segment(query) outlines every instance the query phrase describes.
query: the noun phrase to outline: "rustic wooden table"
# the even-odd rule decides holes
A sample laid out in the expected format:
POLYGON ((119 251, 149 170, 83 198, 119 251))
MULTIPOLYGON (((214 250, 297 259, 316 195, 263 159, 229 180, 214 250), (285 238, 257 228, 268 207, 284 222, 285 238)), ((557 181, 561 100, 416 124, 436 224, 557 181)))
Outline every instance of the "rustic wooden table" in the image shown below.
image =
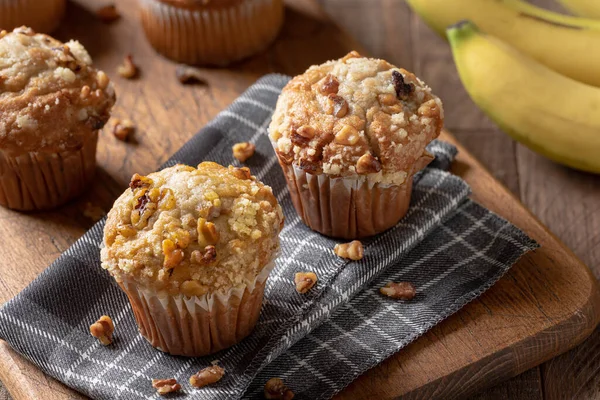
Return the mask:
MULTIPOLYGON (((448 46, 408 9, 403 0, 319 0, 331 16, 353 36, 359 39, 371 54, 387 59, 418 74, 444 99, 447 116, 447 126, 475 156, 481 160, 498 178, 586 263, 600 276, 600 247, 593 244, 600 244, 600 177, 586 175, 565 169, 549 162, 516 144, 493 125, 469 99, 461 84, 455 71, 448 46)), ((503 397, 513 399, 600 398, 600 341, 600 328, 587 341, 573 350, 479 395, 476 399, 494 399, 503 397)), ((75 228, 55 243, 56 250, 50 249, 38 258, 47 257, 49 262, 75 238, 81 229, 75 228)), ((175 121, 178 130, 191 131, 197 129, 188 121, 175 121)), ((118 161, 110 167, 110 175, 120 177, 122 167, 118 161)), ((98 201, 104 203, 110 200, 111 193, 103 193, 107 198, 98 201)), ((550 0, 537 0, 541 5, 550 6, 550 0)), ((124 159, 121 154, 114 153, 114 160, 124 159)), ((202 111, 213 115, 215 111, 209 108, 202 111)), ((0 388, 0 399, 4 400, 5 395, 0 388)), ((90 224, 84 217, 81 226, 90 224)), ((175 149, 162 149, 166 154, 175 149)), ((72 219, 74 215, 65 215, 65 219, 72 219)), ((147 110, 150 114, 161 110, 147 110)), ((115 184, 115 192, 119 191, 119 185, 115 184)), ((134 98, 121 99, 126 102, 134 98)))
MULTIPOLYGON (((593 176, 566 169, 550 162, 518 144, 505 135, 477 108, 463 88, 456 71, 448 45, 411 11, 403 0, 319 0, 338 23, 375 55, 413 71, 432 87, 444 101, 447 127, 458 139, 544 223, 592 269, 596 277, 600 279, 600 176, 593 176)), ((476 399, 600 399, 600 327, 583 344, 568 352, 480 394, 476 399)), ((560 10, 552 0, 529 0, 540 6, 560 10)))

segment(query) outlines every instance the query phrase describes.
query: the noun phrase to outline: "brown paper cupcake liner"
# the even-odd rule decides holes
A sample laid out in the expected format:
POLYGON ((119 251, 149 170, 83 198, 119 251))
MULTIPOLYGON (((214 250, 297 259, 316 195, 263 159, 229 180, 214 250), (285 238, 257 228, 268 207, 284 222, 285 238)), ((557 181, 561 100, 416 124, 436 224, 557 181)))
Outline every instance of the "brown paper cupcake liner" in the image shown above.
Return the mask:
POLYGON ((13 209, 26 211, 50 209, 62 204, 82 193, 89 183, 95 172, 96 162, 96 149, 98 132, 94 132, 84 143, 80 149, 55 153, 37 152, 30 152, 15 156, 0 150, 0 205, 13 209))
POLYGON ((154 347, 168 354, 195 357, 211 354, 231 346, 239 342, 251 333, 255 326, 261 311, 265 285, 269 274, 275 265, 272 260, 253 281, 249 281, 224 293, 218 292, 206 294, 202 296, 187 297, 181 294, 173 296, 157 294, 139 287, 134 281, 125 280, 119 284, 121 288, 128 296, 141 334, 154 347))
POLYGON ((57 28, 64 14, 65 10, 66 0, 0 0, 0 29, 11 30, 24 25, 33 28, 36 32, 45 33, 49 33, 57 28))
POLYGON ((310 174, 295 166, 281 163, 285 175, 292 200, 298 214, 307 226, 316 231, 327 236, 346 239, 356 239, 374 235, 393 227, 406 214, 410 202, 413 176, 409 176, 402 185, 390 185, 370 182, 365 177, 347 178, 332 178, 325 174, 317 175, 310 174))
POLYGON ((163 0, 140 0, 142 24, 149 42, 160 53, 176 61, 189 64, 222 66, 237 61, 264 50, 275 38, 283 22, 283 0, 241 0, 225 6, 219 6, 216 1, 214 6, 175 6, 163 0))
POLYGON ((349 177, 331 177, 325 174, 314 175, 306 172, 295 165, 289 165, 279 160, 284 173, 295 209, 305 224, 315 231, 328 236, 345 239, 355 239, 371 236, 382 232, 396 225, 407 213, 410 203, 414 174, 425 167, 434 159, 426 150, 415 164, 403 184, 399 185, 376 183, 363 176, 349 177))

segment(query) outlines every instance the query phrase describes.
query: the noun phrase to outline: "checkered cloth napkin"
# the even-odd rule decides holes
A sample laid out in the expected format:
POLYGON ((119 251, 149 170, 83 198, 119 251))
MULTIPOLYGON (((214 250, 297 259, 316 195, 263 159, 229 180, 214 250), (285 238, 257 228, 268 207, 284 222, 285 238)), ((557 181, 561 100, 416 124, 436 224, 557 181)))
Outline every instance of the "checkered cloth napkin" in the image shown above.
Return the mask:
POLYGON ((225 164, 239 164, 231 157, 231 145, 247 140, 256 144, 257 152, 247 163, 257 177, 272 187, 284 210, 287 222, 281 234, 282 253, 267 283, 263 311, 255 331, 238 345, 211 356, 199 358, 174 357, 154 349, 139 335, 129 303, 107 272, 100 268, 99 252, 104 221, 97 223, 31 284, 0 310, 0 337, 49 375, 95 399, 158 399, 158 395, 151 386, 151 378, 176 378, 182 383, 184 396, 195 399, 262 398, 263 385, 271 377, 282 377, 299 399, 319 399, 331 397, 359 375, 399 350, 483 292, 499 279, 521 255, 537 246, 534 242, 505 220, 467 199, 469 188, 461 179, 446 172, 456 152, 453 146, 437 141, 428 146, 437 159, 417 177, 409 213, 397 226, 382 234, 364 241, 365 255, 361 261, 352 262, 336 257, 332 250, 337 241, 312 232, 300 220, 294 210, 283 175, 278 165, 266 132, 278 94, 289 78, 272 74, 261 79, 175 154, 166 165, 181 163, 195 165, 205 159, 225 164), (196 390, 188 384, 188 378, 215 360, 227 371, 225 377, 215 385, 196 390), (389 281, 410 281, 417 287, 417 297, 409 302, 391 300, 380 295, 377 289, 389 281), (89 335, 88 327, 102 314, 110 314, 116 325, 114 343, 106 348, 89 335), (294 272, 315 271, 319 278, 315 288, 305 295, 297 294, 293 282, 294 272))

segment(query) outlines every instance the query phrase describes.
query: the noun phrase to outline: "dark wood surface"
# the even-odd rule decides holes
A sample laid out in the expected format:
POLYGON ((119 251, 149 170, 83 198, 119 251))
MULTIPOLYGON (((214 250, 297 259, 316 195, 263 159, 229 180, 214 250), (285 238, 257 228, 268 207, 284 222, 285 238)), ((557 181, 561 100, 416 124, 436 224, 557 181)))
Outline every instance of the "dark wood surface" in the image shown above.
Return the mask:
MULTIPOLYGON (((139 127, 134 144, 119 143, 105 130, 100 140, 98 179, 85 197, 55 212, 27 215, 0 211, 0 254, 5 262, 0 273, 0 302, 12 297, 73 242, 93 223, 83 215, 87 201, 107 211, 134 171, 150 172, 255 79, 270 70, 296 75, 309 65, 339 56, 354 45, 332 25, 318 22, 319 10, 311 19, 289 10, 286 26, 280 39, 269 51, 230 70, 205 70, 209 86, 182 89, 174 79, 175 65, 155 55, 146 43, 137 23, 132 0, 119 2, 126 19, 108 27, 98 23, 90 12, 101 0, 79 0, 70 4, 67 21, 56 36, 62 39, 77 37, 89 48, 96 63, 115 78, 120 99, 114 116, 131 118, 139 127), (143 71, 138 81, 127 81, 116 77, 115 69, 125 54, 132 52, 143 71), (19 264, 19 269, 5 267, 19 264)), ((485 296, 433 330, 402 353, 362 377, 343 393, 341 398, 368 398, 375 393, 388 397, 410 392, 409 397, 427 398, 443 388, 463 396, 512 376, 580 342, 598 319, 594 288, 585 269, 478 166, 465 150, 456 171, 469 180, 480 200, 518 223, 546 246, 523 262, 485 296), (561 273, 551 290, 561 292, 561 303, 542 290, 548 283, 544 277, 549 270, 561 273), (516 292, 518 302, 501 312, 507 293, 516 292), (500 326, 494 324, 488 311, 491 307, 500 319, 500 326), (541 259, 558 261, 547 269, 541 259), (526 308, 534 300, 546 306, 526 308), (500 350, 510 344, 511 351, 500 350)), ((475 156, 584 260, 600 274, 600 179, 560 168, 523 149, 497 130, 469 100, 458 79, 446 43, 432 33, 416 16, 412 15, 402 0, 321 0, 328 13, 374 55, 381 56, 420 75, 445 101, 448 127, 475 156)), ((600 366, 599 332, 594 332, 593 338, 565 354, 479 395, 480 399, 509 398, 592 398, 599 390, 597 370, 600 366)), ((35 398, 36 394, 53 395, 47 399, 72 398, 74 393, 41 373, 1 344, 0 353, 0 374, 17 399, 35 398)))

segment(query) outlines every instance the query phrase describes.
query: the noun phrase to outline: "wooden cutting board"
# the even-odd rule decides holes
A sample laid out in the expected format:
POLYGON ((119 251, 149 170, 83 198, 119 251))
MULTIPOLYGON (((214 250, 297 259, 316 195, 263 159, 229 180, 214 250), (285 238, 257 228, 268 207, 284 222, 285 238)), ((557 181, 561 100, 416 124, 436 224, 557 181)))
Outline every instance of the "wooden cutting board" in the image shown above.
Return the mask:
MULTIPOLYGON (((97 65, 114 78, 119 101, 112 115, 133 120, 138 129, 132 142, 118 142, 110 132, 110 124, 100 136, 98 177, 83 197, 53 212, 23 214, 0 208, 0 303, 15 295, 94 223, 86 214, 95 207, 107 211, 126 186, 133 172, 147 173, 155 169, 204 125, 261 75, 271 72, 299 74, 312 64, 339 57, 360 46, 330 22, 312 0, 294 0, 294 9, 287 10, 285 27, 279 39, 268 51, 230 69, 205 69, 203 73, 208 84, 204 86, 182 86, 175 78, 175 64, 155 54, 145 40, 137 19, 135 0, 122 0, 117 3, 123 19, 110 25, 99 23, 92 11, 106 3, 102 0, 76 0, 69 4, 67 18, 56 36, 64 40, 76 37, 88 48, 97 65), (142 70, 139 79, 128 81, 116 75, 116 67, 129 52, 142 70)), ((452 171, 471 184, 474 199, 517 225, 540 243, 541 248, 525 256, 490 290, 400 352, 366 373, 338 395, 337 399, 436 398, 448 399, 467 396, 520 373, 574 347, 588 336, 600 321, 600 292, 596 281, 588 269, 538 221, 448 133, 444 132, 441 138, 457 145, 461 149, 452 171)), ((48 377, 0 341, 0 377, 16 400, 42 399, 49 400, 83 398, 79 394, 48 377)))

